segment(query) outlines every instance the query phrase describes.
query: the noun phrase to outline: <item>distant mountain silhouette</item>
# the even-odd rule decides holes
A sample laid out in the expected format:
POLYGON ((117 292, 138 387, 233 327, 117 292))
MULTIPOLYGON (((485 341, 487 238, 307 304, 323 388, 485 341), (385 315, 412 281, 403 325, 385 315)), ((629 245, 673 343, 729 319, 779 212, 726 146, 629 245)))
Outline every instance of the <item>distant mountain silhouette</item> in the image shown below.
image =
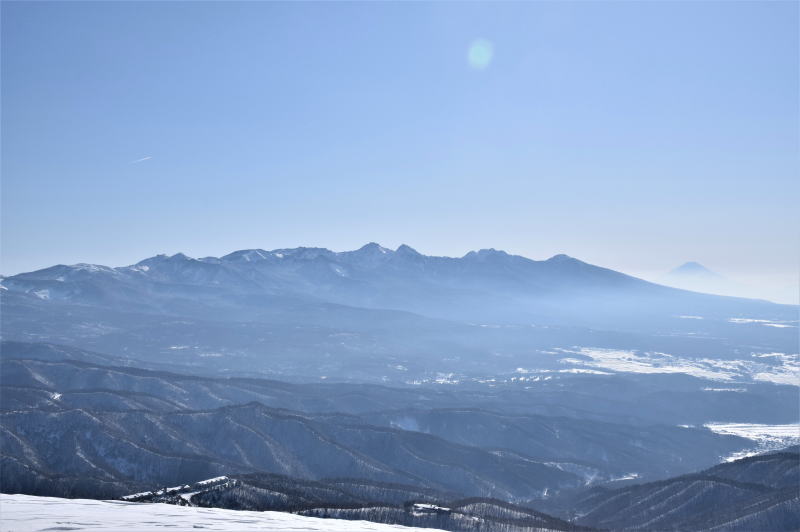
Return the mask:
MULTIPOLYGON (((606 345, 649 350, 653 337, 691 346, 675 347, 693 355, 738 356, 733 347, 742 340, 773 352, 793 352, 792 327, 744 327, 728 322, 735 317, 785 323, 796 318, 797 307, 686 291, 655 284, 561 254, 540 262, 493 249, 474 250, 459 258, 426 256, 405 245, 393 250, 371 243, 353 251, 335 252, 322 248, 246 249, 220 257, 191 258, 184 254, 156 255, 129 266, 114 268, 91 264, 59 265, 2 279, 2 338, 67 345, 156 365, 190 366, 193 371, 243 371, 274 375, 310 376, 377 382, 429 378, 442 370, 488 375, 498 371, 512 371, 528 362, 532 352, 577 345, 606 345), (687 335, 706 337, 703 343, 688 339, 687 335), (704 320, 679 319, 685 315, 702 316, 704 320), (452 353, 458 353, 459 363, 452 363, 452 353)), ((558 365, 558 360, 551 356, 538 359, 539 368, 558 365)))
POLYGON ((714 279, 722 278, 722 276, 710 270, 701 264, 700 263, 691 261, 692 262, 687 262, 669 272, 669 276, 690 276, 697 277, 716 278, 714 279))
POLYGON ((722 275, 707 268, 703 265, 697 262, 687 262, 665 274, 659 281, 666 285, 687 290, 732 296, 742 292, 743 288, 733 281, 722 275))
MULTIPOLYGON (((640 327, 646 318, 692 312, 730 313, 770 310, 780 313, 780 308, 756 301, 726 299, 672 289, 574 259, 562 254, 540 262, 493 249, 474 250, 459 258, 424 256, 405 244, 393 251, 371 242, 355 251, 335 252, 322 248, 300 248, 271 250, 253 249, 237 251, 221 257, 191 258, 181 253, 154 256, 131 266, 114 268, 90 264, 60 265, 3 279, 2 283, 9 291, 28 295, 42 301, 55 301, 154 312, 183 314, 191 304, 194 312, 218 311, 220 303, 239 314, 246 314, 255 297, 268 296, 273 304, 302 305, 336 304, 355 307, 409 311, 435 318, 521 323, 533 321, 574 325, 603 325, 620 318, 634 319, 640 327)), ((687 263, 673 272, 675 277, 718 277, 697 263, 687 263)))

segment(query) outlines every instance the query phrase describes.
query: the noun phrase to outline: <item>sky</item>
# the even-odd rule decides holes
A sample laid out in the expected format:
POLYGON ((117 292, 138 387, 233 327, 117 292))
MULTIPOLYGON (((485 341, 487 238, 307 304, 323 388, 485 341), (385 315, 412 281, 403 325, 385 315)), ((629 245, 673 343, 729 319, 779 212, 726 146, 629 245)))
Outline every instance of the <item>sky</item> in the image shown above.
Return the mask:
POLYGON ((426 254, 460 256, 470 250, 491 247, 541 260, 558 253, 651 279, 689 260, 746 283, 761 296, 792 302, 798 299, 800 203, 798 112, 798 2, 659 2, 323 2, 54 2, 2 2, 2 192, 0 272, 7 275, 60 263, 130 264, 158 253, 218 256, 237 249, 318 246, 344 251, 374 240, 389 248, 405 243, 426 254))

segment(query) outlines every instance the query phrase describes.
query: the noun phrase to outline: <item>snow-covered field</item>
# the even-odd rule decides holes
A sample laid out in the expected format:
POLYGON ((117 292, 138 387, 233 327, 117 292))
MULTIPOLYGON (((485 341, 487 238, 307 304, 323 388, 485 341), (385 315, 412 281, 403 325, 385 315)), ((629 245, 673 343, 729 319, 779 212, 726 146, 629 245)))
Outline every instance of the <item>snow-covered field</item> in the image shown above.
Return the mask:
POLYGON ((557 349, 552 353, 562 357, 558 362, 575 366, 629 373, 680 373, 706 379, 729 382, 754 381, 771 382, 777 384, 800 385, 800 355, 781 353, 752 353, 750 360, 726 360, 707 358, 685 358, 664 353, 584 347, 575 347, 570 349, 557 349))
POLYGON ((146 504, 117 501, 104 501, 80 499, 67 499, 21 495, 0 495, 0 532, 23 532, 63 530, 130 531, 142 532, 168 530, 177 532, 202 530, 223 531, 247 531, 252 530, 301 532, 305 531, 358 532, 410 532, 416 530, 431 530, 373 523, 368 522, 313 518, 278 512, 261 512, 185 507, 163 504, 146 504))
POLYGON ((726 462, 777 449, 800 444, 800 424, 767 425, 763 424, 733 423, 708 423, 704 426, 715 433, 734 435, 753 440, 756 444, 753 448, 737 452, 725 458, 726 462))
POLYGON ((773 443, 784 446, 800 444, 800 424, 790 424, 774 425, 743 423, 708 423, 704 426, 715 432, 722 434, 729 434, 743 437, 751 439, 755 441, 773 443))

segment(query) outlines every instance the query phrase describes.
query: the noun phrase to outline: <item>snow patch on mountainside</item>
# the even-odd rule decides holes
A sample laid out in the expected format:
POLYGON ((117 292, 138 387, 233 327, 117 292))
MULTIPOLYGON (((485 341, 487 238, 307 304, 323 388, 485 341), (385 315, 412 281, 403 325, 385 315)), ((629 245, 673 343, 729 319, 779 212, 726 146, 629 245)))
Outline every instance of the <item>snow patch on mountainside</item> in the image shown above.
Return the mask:
POLYGON ((727 322, 738 324, 757 324, 759 325, 777 328, 797 328, 794 324, 799 323, 795 320, 789 320, 777 321, 760 319, 750 318, 730 318, 727 322))
POLYGON ((175 506, 166 504, 146 504, 117 501, 104 501, 1 494, 0 499, 2 514, 0 532, 28 532, 48 530, 75 530, 130 531, 145 532, 165 530, 180 532, 201 530, 240 532, 252 530, 267 531, 284 531, 377 532, 431 530, 359 521, 314 518, 279 512, 261 512, 175 506))
POLYGON ((775 425, 744 423, 706 423, 705 427, 714 432, 720 434, 733 435, 753 440, 757 444, 754 448, 742 450, 725 457, 727 462, 773 450, 781 449, 793 445, 800 444, 800 424, 791 424, 775 425))
POLYGON ((710 380, 731 382, 746 380, 771 382, 777 384, 800 385, 800 355, 783 353, 752 353, 753 360, 723 360, 707 358, 686 358, 658 352, 649 352, 576 346, 570 349, 556 349, 554 354, 567 357, 559 359, 560 363, 627 373, 655 374, 660 373, 679 373, 710 380))

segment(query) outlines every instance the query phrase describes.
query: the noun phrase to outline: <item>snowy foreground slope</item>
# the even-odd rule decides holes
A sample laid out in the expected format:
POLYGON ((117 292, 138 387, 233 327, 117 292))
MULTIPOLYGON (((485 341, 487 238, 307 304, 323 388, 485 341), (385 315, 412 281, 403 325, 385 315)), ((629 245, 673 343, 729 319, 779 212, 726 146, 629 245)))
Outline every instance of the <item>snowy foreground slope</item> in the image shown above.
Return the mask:
POLYGON ((167 530, 178 532, 203 530, 222 531, 246 531, 250 530, 303 532, 308 531, 337 531, 410 532, 416 530, 432 530, 374 523, 363 521, 352 521, 306 517, 287 513, 243 511, 187 507, 164 504, 148 504, 82 499, 68 499, 22 495, 2 495, 0 497, 0 532, 28 532, 48 530, 135 531, 140 532, 167 530))

